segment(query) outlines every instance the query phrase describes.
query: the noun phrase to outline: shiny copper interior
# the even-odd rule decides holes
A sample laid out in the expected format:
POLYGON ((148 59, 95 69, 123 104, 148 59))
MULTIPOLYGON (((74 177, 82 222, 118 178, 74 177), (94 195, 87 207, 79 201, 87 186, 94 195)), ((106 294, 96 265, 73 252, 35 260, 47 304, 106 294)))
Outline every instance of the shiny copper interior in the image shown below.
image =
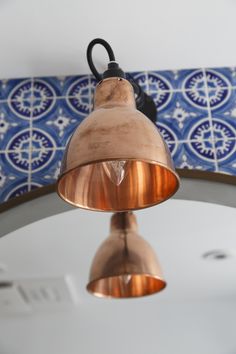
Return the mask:
POLYGON ((166 284, 164 280, 156 278, 153 276, 142 274, 137 274, 135 275, 126 275, 125 280, 123 276, 118 276, 110 277, 103 279, 99 279, 90 283, 87 287, 88 291, 99 297, 123 298, 136 297, 151 295, 160 291, 165 288, 166 284), (126 284, 126 277, 130 276, 130 281, 126 284))
POLYGON ((122 183, 118 186, 112 183, 105 173, 102 163, 95 163, 76 168, 70 171, 60 178, 58 185, 58 192, 65 200, 73 205, 83 208, 94 210, 121 211, 145 208, 160 203, 169 198, 175 193, 178 188, 179 184, 178 176, 171 170, 159 164, 149 162, 132 160, 129 164, 128 172, 122 183))
POLYGON ((89 281, 86 289, 94 295, 99 297, 122 298, 139 297, 154 294, 165 288, 166 283, 163 278, 159 263, 153 250, 147 241, 138 235, 137 225, 135 215, 130 213, 116 213, 112 216, 111 223, 111 234, 103 243, 98 250, 95 256, 91 267, 89 281))

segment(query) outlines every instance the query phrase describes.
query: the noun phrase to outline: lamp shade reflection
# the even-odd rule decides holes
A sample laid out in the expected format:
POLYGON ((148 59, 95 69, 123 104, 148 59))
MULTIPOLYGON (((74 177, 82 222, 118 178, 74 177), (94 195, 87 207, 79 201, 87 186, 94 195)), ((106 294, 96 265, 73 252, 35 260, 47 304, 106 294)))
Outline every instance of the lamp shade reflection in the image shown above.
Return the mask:
POLYGON ((122 298, 129 298, 150 295, 158 292, 165 288, 166 283, 162 276, 161 269, 155 254, 148 242, 138 235, 137 225, 135 215, 130 213, 117 213, 112 215, 111 222, 111 234, 103 243, 98 250, 95 256, 91 267, 89 281, 86 289, 94 295, 99 297, 122 298))

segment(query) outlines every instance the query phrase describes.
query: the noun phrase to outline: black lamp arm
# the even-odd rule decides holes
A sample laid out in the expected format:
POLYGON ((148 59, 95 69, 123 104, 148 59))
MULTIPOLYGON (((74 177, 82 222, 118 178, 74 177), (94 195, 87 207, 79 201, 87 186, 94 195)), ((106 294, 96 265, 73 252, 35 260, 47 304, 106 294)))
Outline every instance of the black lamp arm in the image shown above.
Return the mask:
POLYGON ((133 87, 135 96, 136 106, 138 110, 142 112, 155 124, 157 117, 157 112, 155 104, 151 96, 147 95, 138 84, 136 80, 129 74, 125 74, 118 64, 115 60, 115 56, 113 51, 109 43, 104 40, 100 38, 96 38, 89 43, 87 50, 87 60, 91 71, 97 80, 100 81, 106 78, 113 77, 117 77, 126 78, 130 82, 133 87), (97 70, 93 62, 92 55, 92 50, 96 44, 102 45, 106 50, 108 54, 110 62, 108 64, 108 69, 101 75, 97 70))

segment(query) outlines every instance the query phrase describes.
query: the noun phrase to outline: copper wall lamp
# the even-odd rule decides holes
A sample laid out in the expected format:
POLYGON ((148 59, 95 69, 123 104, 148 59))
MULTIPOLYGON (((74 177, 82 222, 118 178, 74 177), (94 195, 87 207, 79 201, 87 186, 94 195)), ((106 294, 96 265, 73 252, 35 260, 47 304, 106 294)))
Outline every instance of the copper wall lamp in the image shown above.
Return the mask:
POLYGON ((152 100, 148 95, 144 94, 140 88, 130 76, 126 79, 124 73, 116 62, 113 52, 108 43, 100 39, 96 39, 89 44, 87 54, 88 62, 92 71, 99 82, 96 88, 94 99, 94 110, 78 127, 72 136, 66 150, 58 183, 58 194, 67 202, 75 206, 91 210, 104 211, 127 211, 149 207, 164 201, 172 196, 177 190, 179 186, 179 179, 174 169, 169 151, 164 141, 153 122, 155 118, 155 108, 152 100), (93 63, 91 53, 95 44, 101 44, 107 49, 110 61, 107 69, 102 76, 97 71, 93 63), (143 112, 147 112, 149 118, 145 116, 143 112))
POLYGON ((155 124, 156 120, 156 108, 152 98, 142 91, 140 87, 130 75, 126 77, 123 71, 115 61, 115 56, 109 44, 101 39, 95 39, 89 45, 87 51, 88 63, 92 72, 98 81, 94 98, 94 110, 78 127, 72 136, 66 149, 60 175, 57 186, 58 194, 67 202, 75 206, 90 210, 118 212, 112 216, 111 225, 111 235, 100 247, 94 259, 91 269, 89 282, 87 289, 96 296, 122 298, 143 296, 153 294, 163 289, 167 285, 162 277, 159 265, 152 249, 137 233, 137 226, 135 216, 128 211, 149 207, 162 202, 171 197, 177 190, 179 186, 179 179, 174 169, 170 153, 155 124), (95 44, 101 44, 106 48, 110 61, 107 69, 101 76, 95 68, 92 58, 92 50, 95 44))
POLYGON ((97 297, 116 298, 130 298, 150 295, 158 292, 165 288, 166 283, 163 278, 159 263, 152 248, 143 238, 138 235, 138 231, 136 219, 132 212, 114 213, 111 219, 111 231, 110 235, 102 244, 99 248, 94 258, 91 268, 89 282, 87 286, 87 290, 97 297))

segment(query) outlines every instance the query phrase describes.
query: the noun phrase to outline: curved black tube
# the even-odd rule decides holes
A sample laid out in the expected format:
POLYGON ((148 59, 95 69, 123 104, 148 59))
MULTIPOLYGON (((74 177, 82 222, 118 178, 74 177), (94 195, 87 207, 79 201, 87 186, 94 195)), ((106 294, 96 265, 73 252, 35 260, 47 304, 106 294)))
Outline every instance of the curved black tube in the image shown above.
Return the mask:
POLYGON ((102 45, 106 50, 108 54, 110 62, 111 61, 115 61, 115 56, 113 51, 109 43, 104 40, 100 38, 96 38, 89 43, 87 50, 87 60, 91 71, 98 81, 102 81, 102 77, 98 72, 93 62, 92 55, 92 51, 95 45, 98 44, 102 45))

